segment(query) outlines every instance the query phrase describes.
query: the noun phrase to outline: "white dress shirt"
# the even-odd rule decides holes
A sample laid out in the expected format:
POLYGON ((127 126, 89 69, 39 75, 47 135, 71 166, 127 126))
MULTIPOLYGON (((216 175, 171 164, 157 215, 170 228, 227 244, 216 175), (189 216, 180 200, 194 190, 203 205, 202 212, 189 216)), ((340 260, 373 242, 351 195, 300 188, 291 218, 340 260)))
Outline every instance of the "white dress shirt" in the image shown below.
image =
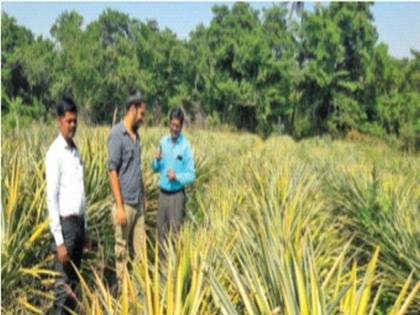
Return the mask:
MULTIPOLYGON (((60 221, 60 217, 66 217, 72 215, 85 215, 85 196, 83 178, 83 167, 80 153, 78 149, 69 145, 60 133, 50 147, 45 158, 46 170, 47 204, 50 220, 50 228, 57 246, 63 244, 63 240, 62 229, 60 221)), ((85 218, 85 229, 87 228, 85 218)))

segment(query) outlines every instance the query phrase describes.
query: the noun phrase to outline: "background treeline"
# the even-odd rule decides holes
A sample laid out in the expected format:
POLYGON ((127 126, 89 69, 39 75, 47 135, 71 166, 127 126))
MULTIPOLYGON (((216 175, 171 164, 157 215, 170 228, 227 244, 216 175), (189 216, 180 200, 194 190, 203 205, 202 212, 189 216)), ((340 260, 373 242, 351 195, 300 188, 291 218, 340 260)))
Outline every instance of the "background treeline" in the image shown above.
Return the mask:
POLYGON ((199 24, 186 40, 181 40, 169 29, 160 29, 155 21, 141 21, 118 11, 107 9, 94 21, 83 28, 83 17, 75 11, 62 13, 51 27, 51 38, 35 37, 30 30, 18 25, 15 19, 2 12, 1 91, 3 129, 15 128, 35 119, 50 119, 48 114, 56 98, 63 94, 72 94, 80 107, 84 119, 92 123, 110 124, 115 114, 121 114, 125 97, 132 87, 139 87, 147 97, 149 108, 148 122, 153 125, 163 122, 170 107, 181 105, 188 114, 189 122, 208 127, 224 124, 266 136, 273 133, 286 133, 298 138, 328 133, 334 136, 363 133, 400 141, 407 148, 420 148, 420 52, 412 50, 412 58, 399 60, 389 55, 386 43, 378 43, 378 34, 374 24, 370 3, 332 3, 327 6, 316 6, 314 12, 298 10, 298 15, 290 19, 287 3, 275 4, 261 11, 255 10, 247 3, 236 3, 232 6, 214 6, 212 19, 208 27, 199 24))

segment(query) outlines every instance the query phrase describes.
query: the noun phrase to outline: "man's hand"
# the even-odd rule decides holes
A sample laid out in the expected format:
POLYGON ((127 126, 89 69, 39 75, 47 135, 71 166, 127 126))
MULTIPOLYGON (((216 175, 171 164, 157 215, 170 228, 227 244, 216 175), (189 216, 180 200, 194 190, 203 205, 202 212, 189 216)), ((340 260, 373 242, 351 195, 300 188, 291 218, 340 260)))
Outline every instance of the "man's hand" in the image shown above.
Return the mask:
POLYGON ((160 149, 159 149, 156 154, 156 158, 159 162, 162 158, 162 153, 160 149))
POLYGON ((143 201, 144 212, 146 212, 148 205, 148 203, 146 197, 145 198, 144 196, 143 201))
POLYGON ((117 223, 121 225, 125 225, 127 222, 127 220, 125 212, 124 206, 119 206, 121 207, 117 207, 116 218, 117 223))
POLYGON ((57 257, 60 263, 64 265, 67 262, 68 258, 68 252, 66 247, 64 243, 62 244, 60 244, 57 248, 57 257))
POLYGON ((167 177, 168 177, 170 181, 172 181, 176 179, 176 175, 174 171, 171 169, 169 169, 167 173, 167 177))

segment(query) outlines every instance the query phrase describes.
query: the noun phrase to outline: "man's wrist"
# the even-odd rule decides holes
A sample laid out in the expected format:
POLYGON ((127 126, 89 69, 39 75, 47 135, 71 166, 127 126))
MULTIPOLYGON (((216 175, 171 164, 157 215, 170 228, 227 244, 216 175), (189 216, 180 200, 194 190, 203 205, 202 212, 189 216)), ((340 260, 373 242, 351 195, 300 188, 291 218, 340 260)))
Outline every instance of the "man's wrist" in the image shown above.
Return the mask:
POLYGON ((54 239, 57 247, 64 244, 64 240, 61 232, 62 231, 58 232, 54 235, 54 239))

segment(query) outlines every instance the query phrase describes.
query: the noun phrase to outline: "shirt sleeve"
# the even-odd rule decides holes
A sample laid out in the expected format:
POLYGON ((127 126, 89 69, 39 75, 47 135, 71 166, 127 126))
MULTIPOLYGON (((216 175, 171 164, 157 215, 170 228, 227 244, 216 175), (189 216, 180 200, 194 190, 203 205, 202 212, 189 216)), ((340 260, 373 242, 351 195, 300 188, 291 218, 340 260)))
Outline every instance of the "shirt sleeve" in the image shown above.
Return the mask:
MULTIPOLYGON (((152 168, 153 172, 159 172, 160 170, 161 163, 160 162, 155 156, 152 161, 152 168)), ((162 148, 162 140, 160 143, 160 147, 162 148)))
POLYGON ((46 175, 47 197, 47 206, 49 214, 50 220, 50 228, 54 238, 56 245, 58 246, 64 243, 59 215, 58 202, 59 193, 60 173, 59 161, 53 152, 49 152, 46 157, 45 161, 46 175))
POLYGON ((176 173, 176 179, 182 186, 189 184, 193 182, 195 178, 195 172, 194 161, 190 143, 188 142, 186 146, 186 147, 184 155, 185 160, 184 161, 184 170, 181 172, 176 173))
POLYGON ((121 147, 120 142, 116 134, 111 133, 111 134, 108 140, 108 171, 112 171, 114 170, 118 172, 121 166, 122 160, 121 147))
POLYGON ((160 170, 160 161, 156 159, 158 158, 154 157, 152 161, 152 168, 154 172, 159 172, 160 170))

